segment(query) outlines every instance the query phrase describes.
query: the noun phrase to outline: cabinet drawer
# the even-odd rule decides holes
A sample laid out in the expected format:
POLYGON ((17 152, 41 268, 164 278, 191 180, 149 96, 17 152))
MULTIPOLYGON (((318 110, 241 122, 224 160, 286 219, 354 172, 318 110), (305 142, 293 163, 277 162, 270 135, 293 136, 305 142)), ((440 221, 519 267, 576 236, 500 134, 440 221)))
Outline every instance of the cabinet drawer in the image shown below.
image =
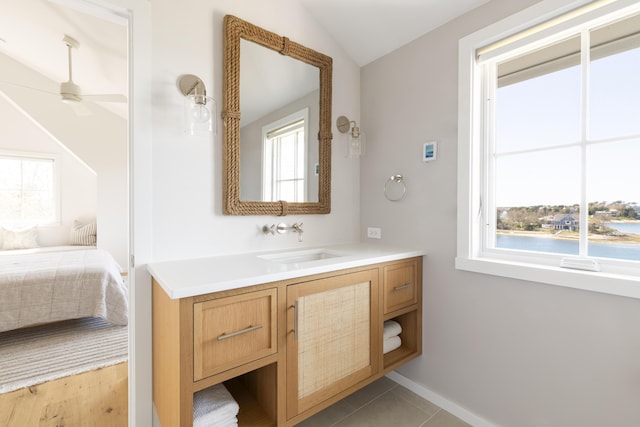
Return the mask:
POLYGON ((418 286, 417 279, 417 261, 407 263, 392 265, 384 267, 384 314, 386 314, 410 305, 417 303, 418 286))
POLYGON ((196 303, 193 307, 194 333, 194 381, 199 380, 242 364, 276 353, 277 349, 277 288, 196 303))

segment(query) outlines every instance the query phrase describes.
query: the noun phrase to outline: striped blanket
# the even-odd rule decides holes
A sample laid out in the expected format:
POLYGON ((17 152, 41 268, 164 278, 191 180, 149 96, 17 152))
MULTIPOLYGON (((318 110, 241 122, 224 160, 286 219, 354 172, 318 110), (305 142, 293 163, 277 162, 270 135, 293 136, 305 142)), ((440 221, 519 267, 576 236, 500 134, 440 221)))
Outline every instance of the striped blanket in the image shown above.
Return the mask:
POLYGON ((100 317, 111 323, 118 325, 126 325, 128 321, 128 295, 127 288, 120 274, 121 270, 110 253, 101 249, 87 249, 67 250, 59 252, 15 253, 3 253, 0 257, 0 332, 40 323, 44 323, 86 317, 100 317))

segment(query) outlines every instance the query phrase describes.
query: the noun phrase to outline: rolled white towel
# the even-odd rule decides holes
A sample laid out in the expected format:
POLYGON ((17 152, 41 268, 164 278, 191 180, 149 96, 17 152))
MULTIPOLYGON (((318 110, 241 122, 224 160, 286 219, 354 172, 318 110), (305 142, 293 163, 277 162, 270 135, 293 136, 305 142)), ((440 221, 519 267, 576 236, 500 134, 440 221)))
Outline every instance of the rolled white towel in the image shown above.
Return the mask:
POLYGON ((213 418, 209 418, 204 422, 199 419, 196 423, 195 419, 193 426, 196 427, 238 427, 238 421, 236 417, 230 417, 222 419, 213 418))
POLYGON ((401 338, 398 336, 394 336, 384 340, 383 345, 383 354, 385 354, 398 348, 401 346, 401 338))
POLYGON ((217 426, 232 427, 237 426, 237 415, 239 411, 239 406, 223 384, 218 384, 209 388, 200 391, 194 394, 194 399, 193 408, 194 416, 193 427, 199 427, 217 426))
POLYGON ((392 337, 399 335, 402 331, 402 329, 401 325, 397 322, 392 320, 389 320, 384 322, 383 338, 385 340, 392 337))

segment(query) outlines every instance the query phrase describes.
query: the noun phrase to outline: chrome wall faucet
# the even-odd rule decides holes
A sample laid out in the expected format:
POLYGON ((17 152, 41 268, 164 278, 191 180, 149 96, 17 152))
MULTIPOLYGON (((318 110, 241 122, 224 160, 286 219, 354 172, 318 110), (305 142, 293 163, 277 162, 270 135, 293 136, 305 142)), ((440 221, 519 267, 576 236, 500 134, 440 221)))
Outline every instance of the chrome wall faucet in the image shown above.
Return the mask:
POLYGON ((303 227, 303 222, 299 223, 293 223, 290 227, 285 223, 281 223, 277 225, 270 225, 272 226, 264 225, 262 228, 262 232, 265 234, 275 234, 274 229, 279 233, 277 234, 283 234, 289 232, 287 231, 292 231, 298 234, 298 241, 301 242, 302 240, 302 235, 304 231, 302 227, 303 227))

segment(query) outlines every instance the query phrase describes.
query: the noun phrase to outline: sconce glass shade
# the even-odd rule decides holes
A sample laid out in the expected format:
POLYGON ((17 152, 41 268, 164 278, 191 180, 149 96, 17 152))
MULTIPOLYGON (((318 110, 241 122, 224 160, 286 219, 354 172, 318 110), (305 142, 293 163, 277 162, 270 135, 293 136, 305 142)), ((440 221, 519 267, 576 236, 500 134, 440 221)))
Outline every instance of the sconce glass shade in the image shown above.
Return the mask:
POLYGON ((345 116, 339 116, 336 122, 336 126, 341 133, 345 133, 349 132, 348 139, 348 157, 355 158, 361 157, 365 155, 365 135, 360 130, 355 121, 351 121, 345 116))
POLYGON ((184 109, 185 133, 192 135, 203 133, 214 133, 215 136, 217 130, 215 124, 214 119, 217 115, 217 110, 215 100, 208 96, 197 94, 185 95, 184 109))
POLYGON ((349 151, 349 157, 354 158, 361 157, 365 155, 366 142, 364 133, 360 132, 354 132, 352 131, 349 136, 349 143, 348 147, 349 151))

